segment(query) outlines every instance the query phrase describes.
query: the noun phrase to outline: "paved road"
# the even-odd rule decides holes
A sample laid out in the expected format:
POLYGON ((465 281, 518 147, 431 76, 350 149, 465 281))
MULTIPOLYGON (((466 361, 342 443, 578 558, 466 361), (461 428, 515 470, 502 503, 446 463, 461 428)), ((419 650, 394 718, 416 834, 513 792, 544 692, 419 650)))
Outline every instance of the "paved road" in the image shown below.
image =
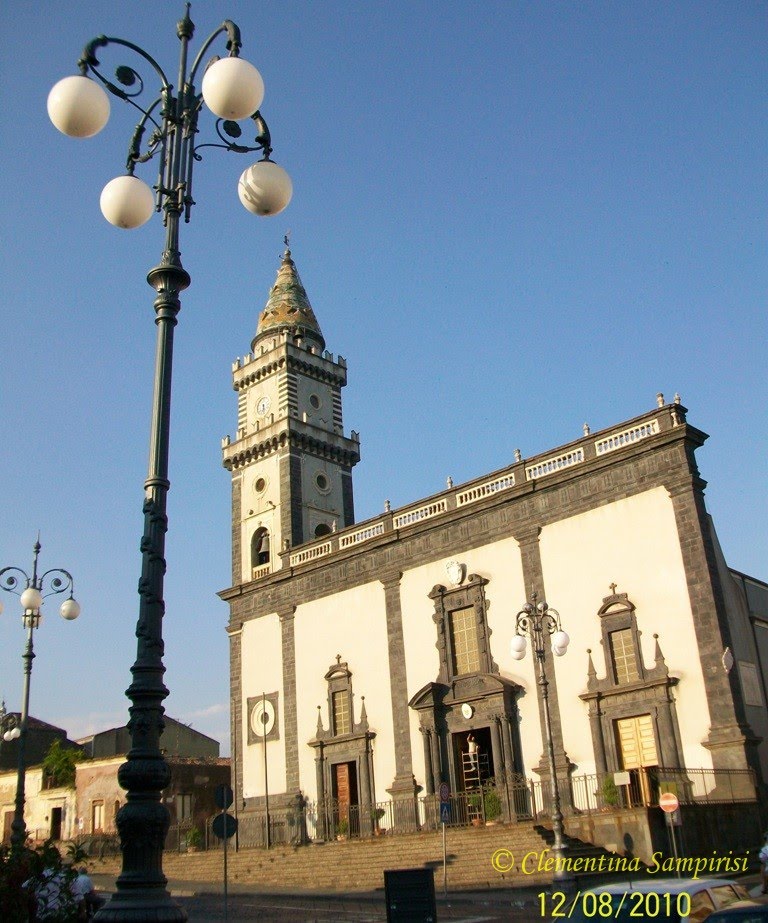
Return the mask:
MULTIPOLYGON (((386 908, 383 894, 375 899, 344 898, 330 901, 327 897, 307 898, 273 895, 237 895, 229 895, 227 921, 270 921, 274 923, 364 923, 384 923, 386 919, 386 908)), ((443 903, 439 901, 437 919, 454 923, 529 923, 536 918, 533 908, 513 910, 508 904, 502 905, 479 900, 475 903, 467 901, 443 903)), ((176 898, 187 911, 190 923, 225 920, 222 895, 198 895, 194 897, 176 898)))
MULTIPOLYGON (((261 921, 268 923, 375 923, 386 923, 386 904, 383 890, 371 893, 350 895, 318 894, 256 893, 246 885, 233 885, 228 893, 226 917, 221 883, 185 882, 171 881, 168 886, 174 900, 186 910, 190 923, 261 921)), ((534 892, 495 891, 452 895, 446 900, 440 893, 437 904, 437 920, 458 923, 529 923, 539 918, 534 892)), ((105 894, 112 889, 114 880, 105 876, 93 875, 95 886, 105 894)))
MULTIPOLYGON (((386 904, 383 890, 371 893, 347 895, 330 894, 256 893, 250 885, 238 884, 231 886, 228 895, 226 916, 221 883, 170 881, 168 887, 175 901, 186 910, 190 923, 238 923, 257 920, 266 923, 386 923, 386 904)), ((445 898, 439 891, 437 898, 437 923, 538 923, 545 923, 549 918, 542 918, 536 888, 477 892, 458 892, 445 898)), ((104 894, 114 888, 114 877, 93 875, 94 883, 104 894)), ((741 880, 755 896, 759 891, 758 876, 753 875, 741 880)))

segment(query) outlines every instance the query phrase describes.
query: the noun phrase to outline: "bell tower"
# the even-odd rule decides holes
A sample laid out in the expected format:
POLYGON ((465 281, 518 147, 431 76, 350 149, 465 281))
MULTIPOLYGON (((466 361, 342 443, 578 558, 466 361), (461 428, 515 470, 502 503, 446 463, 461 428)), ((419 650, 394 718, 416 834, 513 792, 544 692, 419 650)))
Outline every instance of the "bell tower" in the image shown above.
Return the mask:
POLYGON ((233 585, 248 582, 280 568, 279 551, 326 535, 354 523, 352 468, 360 459, 359 435, 353 431, 348 439, 343 435, 341 390, 346 384, 346 361, 325 351, 325 340, 287 247, 265 307, 260 314, 250 354, 233 363, 233 387, 238 396, 237 437, 222 440, 223 464, 231 473, 233 488, 233 585))

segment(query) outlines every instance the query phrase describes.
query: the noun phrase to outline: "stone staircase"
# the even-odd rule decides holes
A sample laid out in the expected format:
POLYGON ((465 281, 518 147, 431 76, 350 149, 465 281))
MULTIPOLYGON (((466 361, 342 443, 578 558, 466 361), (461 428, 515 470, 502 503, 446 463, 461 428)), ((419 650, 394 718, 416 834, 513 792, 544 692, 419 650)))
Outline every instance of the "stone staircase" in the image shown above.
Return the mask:
MULTIPOLYGON (((231 883, 251 884, 256 888, 313 891, 364 892, 383 888, 384 869, 433 867, 436 886, 440 890, 443 880, 442 832, 431 832, 324 843, 295 847, 281 845, 271 849, 255 848, 228 851, 228 878, 231 883)), ((548 858, 545 828, 519 823, 510 825, 490 825, 483 827, 447 828, 446 840, 448 886, 450 890, 537 886, 551 883, 552 873, 538 870, 539 857, 548 858), (497 864, 501 870, 493 869, 492 856, 501 849, 497 864), (526 872, 522 872, 521 865, 526 855, 526 872)), ((191 853, 164 852, 163 871, 170 881, 219 882, 223 875, 222 849, 218 849, 191 853)), ((90 860, 89 869, 96 874, 119 874, 120 857, 90 860)))

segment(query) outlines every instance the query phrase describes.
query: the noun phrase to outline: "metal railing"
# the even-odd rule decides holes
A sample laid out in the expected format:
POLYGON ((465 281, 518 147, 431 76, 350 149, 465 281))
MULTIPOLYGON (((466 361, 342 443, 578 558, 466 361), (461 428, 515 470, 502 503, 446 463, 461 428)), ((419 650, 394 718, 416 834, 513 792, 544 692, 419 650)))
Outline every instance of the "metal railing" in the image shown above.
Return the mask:
MULTIPOLYGON (((575 777, 570 780, 570 793, 573 806, 577 812, 587 814, 622 809, 657 806, 660 795, 666 792, 674 793, 681 805, 720 803, 749 803, 757 801, 756 777, 752 770, 686 769, 666 767, 641 767, 622 774, 629 777, 629 784, 615 784, 615 773, 598 773, 575 777)), ((548 814, 550 793, 548 782, 531 782, 534 814, 548 814)))
MULTIPOLYGON (((254 812, 240 815, 236 842, 239 848, 262 847, 267 844, 296 846, 315 841, 359 839, 440 829, 444 817, 447 826, 458 827, 497 822, 529 821, 547 817, 550 811, 550 787, 547 781, 533 781, 521 775, 486 780, 481 787, 451 794, 445 811, 437 794, 425 795, 417 798, 360 805, 350 804, 331 799, 297 802, 286 807, 270 807, 268 841, 265 814, 254 812)), ((561 781, 561 797, 576 813, 583 814, 656 806, 661 793, 673 791, 682 805, 757 802, 756 775, 750 770, 723 770, 652 767, 628 771, 629 785, 616 785, 613 773, 597 773, 573 777, 566 783, 561 781)), ((188 821, 170 826, 165 845, 166 850, 183 852, 189 849, 193 822, 188 821)), ((204 824, 198 825, 201 833, 200 849, 220 849, 223 843, 212 833, 212 817, 204 824)))

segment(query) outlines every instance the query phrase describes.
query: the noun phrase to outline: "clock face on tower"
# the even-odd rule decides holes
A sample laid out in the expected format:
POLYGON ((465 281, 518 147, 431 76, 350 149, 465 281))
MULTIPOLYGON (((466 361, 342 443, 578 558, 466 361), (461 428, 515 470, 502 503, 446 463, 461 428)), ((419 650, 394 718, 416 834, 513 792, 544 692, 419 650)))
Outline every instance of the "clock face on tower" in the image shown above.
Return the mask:
POLYGON ((258 399, 256 406, 256 411, 257 415, 261 416, 265 416, 269 411, 271 406, 271 402, 270 397, 265 395, 258 399))

